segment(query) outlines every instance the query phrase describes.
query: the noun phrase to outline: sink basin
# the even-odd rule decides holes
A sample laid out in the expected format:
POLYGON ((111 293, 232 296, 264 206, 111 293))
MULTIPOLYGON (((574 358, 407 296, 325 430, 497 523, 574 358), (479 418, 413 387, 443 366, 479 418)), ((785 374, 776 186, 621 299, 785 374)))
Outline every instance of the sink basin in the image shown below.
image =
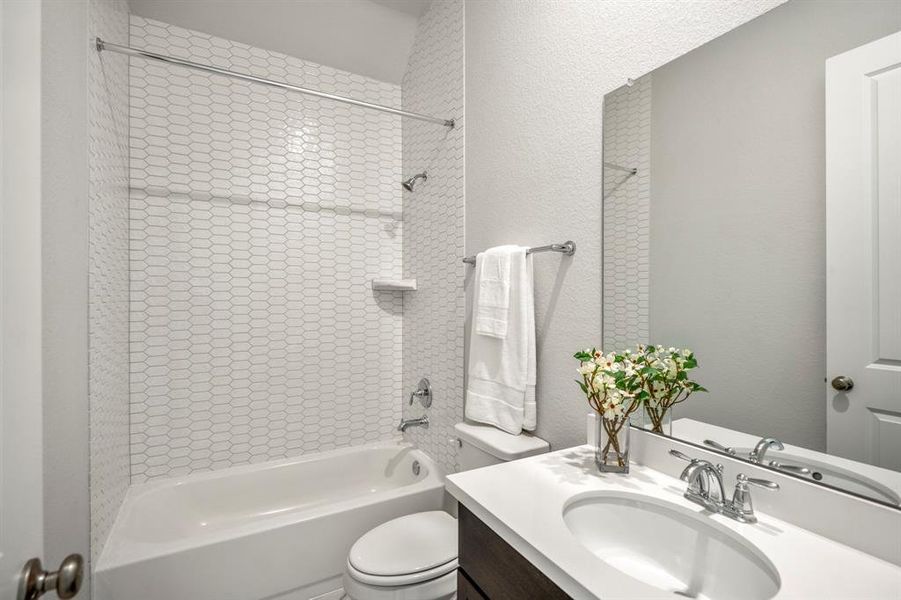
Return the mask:
POLYGON ((697 513, 680 506, 646 496, 626 493, 603 493, 578 496, 569 501, 563 511, 564 522, 582 545, 608 565, 647 584, 682 597, 704 600, 769 600, 780 589, 780 578, 777 570, 761 551, 743 538, 710 518, 706 513, 697 513))
MULTIPOLYGON (((901 497, 890 488, 875 480, 847 469, 810 458, 791 454, 790 452, 771 449, 766 453, 766 461, 773 460, 784 463, 807 467, 812 471, 810 475, 799 475, 802 477, 814 480, 831 486, 895 505, 901 505, 901 497)), ((735 448, 737 456, 748 456, 752 449, 748 448, 735 448)))

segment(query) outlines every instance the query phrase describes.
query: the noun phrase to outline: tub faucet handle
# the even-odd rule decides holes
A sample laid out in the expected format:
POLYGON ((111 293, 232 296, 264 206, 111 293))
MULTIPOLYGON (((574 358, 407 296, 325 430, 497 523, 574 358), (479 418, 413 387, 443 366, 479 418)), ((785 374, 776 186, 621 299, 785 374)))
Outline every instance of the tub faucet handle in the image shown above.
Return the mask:
POLYGON ((426 378, 422 378, 419 382, 416 389, 409 395, 409 405, 413 406, 414 399, 418 398, 424 409, 425 408, 430 408, 432 401, 432 391, 429 380, 426 378))

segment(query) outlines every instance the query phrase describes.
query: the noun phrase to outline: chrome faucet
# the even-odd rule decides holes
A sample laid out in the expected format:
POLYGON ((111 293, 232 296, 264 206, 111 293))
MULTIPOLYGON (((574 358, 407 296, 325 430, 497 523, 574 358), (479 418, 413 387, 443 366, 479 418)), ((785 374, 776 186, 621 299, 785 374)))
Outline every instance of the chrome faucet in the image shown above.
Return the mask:
POLYGON ((709 461, 698 459, 693 459, 676 450, 670 450, 670 454, 690 463, 682 472, 680 479, 688 484, 687 489, 684 496, 691 501, 701 505, 718 513, 725 500, 725 493, 722 479, 723 465, 714 465, 709 461))
POLYGON ((705 460, 692 458, 673 448, 668 452, 673 456, 690 462, 679 477, 689 484, 683 497, 709 510, 716 512, 743 523, 755 523, 757 518, 754 512, 749 486, 752 485, 770 490, 779 490, 779 485, 774 482, 762 479, 750 478, 743 474, 738 475, 735 489, 731 500, 726 500, 722 477, 723 465, 715 465, 705 460))
POLYGON ((407 428, 415 426, 422 427, 427 429, 429 426, 429 419, 427 415, 423 415, 422 417, 411 419, 402 419, 400 423, 396 429, 401 432, 405 432, 407 428))
MULTIPOLYGON (((785 463, 775 460, 764 460, 766 452, 771 448, 775 448, 778 450, 783 450, 784 446, 779 440, 772 438, 762 438, 757 444, 753 450, 749 453, 748 460, 755 463, 765 465, 780 470, 801 475, 810 475, 812 472, 810 468, 800 465, 785 463)), ((713 440, 705 439, 703 443, 708 446, 725 453, 736 457, 738 453, 734 447, 727 447, 713 440)))
POLYGON ((766 453, 770 448, 774 448, 777 450, 784 450, 784 445, 778 439, 765 437, 761 439, 750 453, 749 458, 750 461, 756 463, 762 463, 766 453))

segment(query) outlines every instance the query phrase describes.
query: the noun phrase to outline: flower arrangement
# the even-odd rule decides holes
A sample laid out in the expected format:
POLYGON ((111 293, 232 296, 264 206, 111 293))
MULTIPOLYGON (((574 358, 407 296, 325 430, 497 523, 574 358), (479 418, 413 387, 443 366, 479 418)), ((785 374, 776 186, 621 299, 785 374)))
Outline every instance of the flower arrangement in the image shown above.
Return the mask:
POLYGON ((580 363, 578 370, 582 380, 576 380, 591 406, 600 417, 603 442, 599 448, 598 464, 607 464, 612 450, 618 467, 627 469, 628 453, 621 446, 625 438, 621 432, 632 414, 643 406, 653 431, 662 433, 667 414, 674 405, 683 402, 694 392, 707 392, 705 388, 689 378, 688 372, 698 366, 697 360, 690 350, 639 344, 634 351, 628 349, 620 353, 604 353, 596 347, 577 352, 573 355, 580 363))
POLYGON ((698 363, 693 353, 689 349, 667 348, 652 345, 646 346, 639 345, 632 359, 638 366, 636 370, 641 390, 637 395, 643 405, 651 426, 651 430, 658 433, 664 433, 664 424, 671 408, 676 404, 683 402, 694 392, 708 392, 704 387, 689 378, 689 371, 697 367, 698 363))
POLYGON ((593 410, 599 415, 600 434, 596 456, 596 462, 603 471, 628 472, 628 428, 629 416, 642 405, 637 396, 640 391, 634 366, 626 354, 604 353, 595 348, 577 352, 573 357, 580 361, 578 371, 582 378, 578 383, 593 410))

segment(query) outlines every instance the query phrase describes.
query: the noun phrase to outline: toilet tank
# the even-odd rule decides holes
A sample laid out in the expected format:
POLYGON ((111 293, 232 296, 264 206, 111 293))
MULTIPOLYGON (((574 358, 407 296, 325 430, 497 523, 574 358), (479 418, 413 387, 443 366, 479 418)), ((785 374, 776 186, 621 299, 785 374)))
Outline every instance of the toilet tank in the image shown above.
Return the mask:
POLYGON ((460 443, 459 470, 464 471, 545 453, 549 451, 549 444, 544 440, 527 433, 512 435, 489 425, 464 422, 455 425, 455 431, 460 443))

